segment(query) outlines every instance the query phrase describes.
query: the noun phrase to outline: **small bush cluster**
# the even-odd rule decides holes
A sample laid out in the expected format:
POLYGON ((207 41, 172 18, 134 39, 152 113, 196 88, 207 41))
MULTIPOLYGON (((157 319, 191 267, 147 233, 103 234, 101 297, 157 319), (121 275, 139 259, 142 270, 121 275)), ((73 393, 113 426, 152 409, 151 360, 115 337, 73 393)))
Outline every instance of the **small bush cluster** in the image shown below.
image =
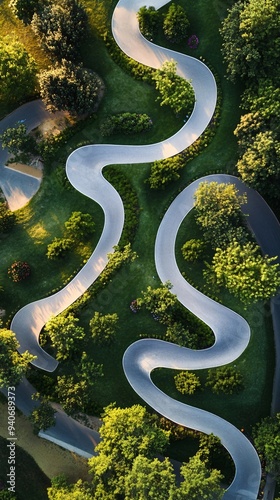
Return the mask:
POLYGON ((14 282, 19 282, 25 279, 30 275, 31 271, 30 267, 28 263, 23 261, 15 261, 10 267, 8 270, 8 274, 14 282))
POLYGON ((197 389, 201 388, 201 383, 199 377, 193 373, 188 371, 183 371, 179 373, 174 377, 174 379, 176 388, 180 393, 185 394, 191 395, 195 393, 197 389))
POLYGON ((133 134, 149 130, 152 126, 152 121, 150 117, 146 114, 132 113, 127 112, 109 116, 101 125, 101 134, 105 137, 120 133, 129 134, 133 134))
POLYGON ((218 394, 222 392, 226 394, 231 394, 239 392, 243 387, 243 377, 240 371, 235 368, 231 366, 224 366, 213 370, 209 370, 208 373, 206 385, 210 387, 213 393, 218 394))

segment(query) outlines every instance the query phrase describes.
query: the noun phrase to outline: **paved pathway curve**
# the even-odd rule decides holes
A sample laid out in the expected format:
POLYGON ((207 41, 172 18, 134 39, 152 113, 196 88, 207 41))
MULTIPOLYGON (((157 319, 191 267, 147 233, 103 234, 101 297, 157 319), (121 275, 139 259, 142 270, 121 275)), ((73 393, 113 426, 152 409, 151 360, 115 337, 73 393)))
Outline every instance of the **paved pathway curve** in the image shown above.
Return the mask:
MULTIPOLYGON (((213 75, 203 63, 193 58, 157 46, 145 40, 139 32, 136 14, 144 0, 120 0, 113 14, 112 27, 115 38, 122 50, 138 61, 155 68, 161 67, 164 61, 172 58, 177 62, 178 74, 192 81, 196 99, 194 110, 189 120, 175 135, 160 143, 144 146, 93 145, 79 148, 68 157, 66 168, 68 178, 76 189, 98 202, 104 210, 105 218, 104 228, 98 245, 87 263, 72 281, 55 295, 27 305, 15 315, 11 327, 16 334, 21 346, 21 352, 27 349, 38 357, 33 365, 50 372, 57 368, 57 361, 42 350, 38 343, 39 332, 51 315, 57 315, 73 302, 94 282, 106 265, 107 255, 118 242, 123 228, 124 216, 123 204, 117 192, 103 177, 102 168, 109 164, 130 164, 148 162, 172 156, 192 144, 208 125, 216 105, 216 85, 213 75)), ((221 438, 222 442, 234 459, 236 470, 235 479, 223 496, 227 500, 252 500, 257 498, 261 470, 256 451, 242 433, 219 417, 172 400, 153 385, 149 376, 154 367, 166 367, 182 369, 195 369, 221 365, 231 362, 243 352, 249 342, 250 330, 245 320, 233 312, 209 299, 189 285, 182 277, 176 265, 174 250, 176 234, 181 222, 193 205, 193 192, 200 181, 196 181, 179 195, 169 208, 158 231, 155 249, 157 271, 162 281, 170 280, 180 301, 213 329, 216 340, 211 348, 200 351, 193 351, 166 342, 149 339, 136 342, 127 349, 123 362, 125 373, 133 388, 154 409, 174 421, 207 433, 212 432, 221 438)), ((248 210, 253 209, 250 224, 254 233, 258 232, 254 211, 258 205, 265 211, 267 206, 258 194, 244 186, 239 180, 229 176, 218 175, 209 178, 224 182, 234 182, 240 190, 250 191, 248 210)), ((55 438, 50 430, 49 439, 59 439, 64 447, 71 437, 65 432, 55 438)), ((158 0, 154 3, 157 8, 165 4, 168 0, 158 0)))

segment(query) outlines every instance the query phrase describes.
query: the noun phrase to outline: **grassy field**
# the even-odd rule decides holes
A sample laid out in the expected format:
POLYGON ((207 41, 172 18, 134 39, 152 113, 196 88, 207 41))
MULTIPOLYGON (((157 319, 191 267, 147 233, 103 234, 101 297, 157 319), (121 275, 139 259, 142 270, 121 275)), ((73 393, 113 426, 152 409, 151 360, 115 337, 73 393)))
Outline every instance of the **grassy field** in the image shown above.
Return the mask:
MULTIPOLYGON (((60 156, 45 173, 39 192, 29 204, 17 213, 18 223, 10 234, 1 240, 0 252, 1 270, 1 305, 6 311, 6 320, 23 305, 46 295, 58 288, 80 267, 97 243, 103 227, 103 212, 95 203, 82 196, 71 188, 65 178, 64 167, 67 155, 81 143, 105 143, 98 127, 107 114, 126 111, 146 112, 153 118, 154 127, 149 133, 132 138, 114 137, 110 143, 151 143, 169 137, 182 125, 170 111, 155 104, 156 91, 147 83, 136 81, 111 59, 103 42, 96 34, 108 30, 108 23, 115 1, 83 0, 91 17, 93 33, 83 49, 84 64, 96 70, 105 82, 106 91, 98 113, 85 121, 83 129, 73 136, 60 150, 60 156), (96 223, 94 239, 85 246, 79 246, 61 262, 48 261, 45 254, 47 245, 55 237, 61 237, 65 222, 74 209, 91 213, 96 223), (7 268, 15 259, 27 260, 31 264, 32 274, 28 281, 15 284, 8 279, 7 268)), ((151 191, 146 182, 150 171, 150 165, 123 165, 118 167, 129 179, 137 193, 140 210, 139 223, 133 247, 139 256, 136 261, 122 268, 98 296, 83 311, 79 319, 87 332, 89 321, 96 310, 106 313, 117 312, 120 326, 115 343, 110 347, 97 348, 92 344, 88 346, 88 351, 96 362, 103 364, 104 377, 95 390, 95 408, 101 408, 114 401, 122 407, 141 402, 129 385, 122 371, 122 358, 125 348, 142 335, 148 336, 150 332, 160 335, 164 328, 143 312, 133 315, 128 306, 148 285, 155 286, 159 285, 154 263, 154 244, 157 230, 163 214, 176 194, 193 179, 210 172, 219 171, 233 173, 237 156, 236 143, 233 132, 240 117, 240 89, 227 81, 224 76, 225 71, 220 54, 221 41, 218 31, 220 21, 231 2, 226 2, 198 0, 194 3, 180 0, 189 13, 192 31, 198 35, 200 42, 198 49, 191 52, 185 43, 173 48, 206 60, 217 77, 222 103, 219 125, 215 137, 199 156, 187 164, 182 173, 181 179, 167 187, 164 191, 151 191)), ((225 303, 245 316, 252 328, 252 340, 248 348, 236 363, 245 375, 245 390, 237 396, 213 396, 209 389, 190 398, 180 398, 185 402, 211 411, 227 419, 250 434, 252 425, 263 416, 269 414, 274 361, 273 336, 269 311, 263 306, 258 305, 246 311, 225 293, 222 298, 225 303)), ((11 16, 7 8, 8 0, 0 2, 0 36, 14 32, 40 63, 40 67, 46 67, 48 61, 37 46, 31 32, 27 30, 11 16)), ((154 379, 161 389, 177 399, 181 396, 175 389, 172 371, 158 370, 154 375, 154 379)), ((193 442, 185 442, 171 447, 170 455, 182 460, 194 451, 193 442)), ((196 230, 190 216, 183 224, 178 237, 178 248, 196 230)), ((196 269, 188 269, 192 279, 201 285, 201 272, 196 269)), ((64 456, 56 460, 63 470, 64 456)), ((5 114, 8 110, 3 103, 0 113, 5 114)), ((38 459, 32 451, 32 442, 29 451, 38 463, 38 459)), ((205 380, 206 372, 200 371, 201 380, 205 380)), ((163 36, 159 34, 158 42, 164 44, 163 36)), ((181 260, 180 265, 183 271, 185 263, 181 260)), ((36 372, 36 378, 40 380, 41 374, 36 372)))

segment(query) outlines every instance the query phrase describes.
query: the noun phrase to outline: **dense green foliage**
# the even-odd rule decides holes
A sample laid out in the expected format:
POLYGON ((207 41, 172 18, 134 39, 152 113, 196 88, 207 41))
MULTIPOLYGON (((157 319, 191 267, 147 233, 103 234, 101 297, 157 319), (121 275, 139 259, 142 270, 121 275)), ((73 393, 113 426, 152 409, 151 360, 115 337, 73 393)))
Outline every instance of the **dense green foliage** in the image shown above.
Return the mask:
POLYGON ((118 315, 116 313, 112 314, 108 314, 104 315, 96 311, 91 319, 89 324, 90 328, 91 335, 95 343, 100 344, 107 345, 113 342, 116 332, 118 319, 118 315))
POLYGON ((280 55, 279 33, 280 29, 280 4, 279 0, 250 0, 248 1, 238 1, 234 4, 225 20, 223 22, 221 32, 223 39, 223 53, 227 66, 229 76, 234 80, 239 76, 245 79, 256 79, 275 76, 279 79, 279 69, 275 62, 280 55))
POLYGON ((0 141, 2 141, 2 147, 7 149, 9 153, 13 155, 13 161, 27 162, 31 160, 32 155, 38 154, 38 147, 35 138, 31 135, 27 133, 27 128, 25 124, 18 122, 15 126, 10 128, 6 129, 0 137, 0 141))
POLYGON ((50 337, 52 345, 56 348, 56 358, 59 360, 64 360, 72 356, 76 349, 77 351, 77 346, 82 339, 84 338, 85 334, 84 330, 79 324, 79 319, 75 317, 72 313, 68 314, 69 315, 61 314, 51 318, 46 324, 44 328, 45 332, 50 337))
POLYGON ((214 248, 218 247, 225 248, 234 239, 243 242, 247 240, 247 233, 244 227, 243 217, 241 206, 246 203, 246 195, 239 195, 236 187, 232 184, 227 184, 207 181, 201 183, 195 193, 194 198, 194 204, 196 220, 203 230, 203 234, 206 241, 210 243, 214 248))
POLYGON ((202 257, 205 250, 205 244, 203 240, 197 239, 190 239, 185 242, 181 249, 182 253, 183 256, 186 261, 193 262, 200 259, 202 257))
POLYGON ((183 371, 183 372, 178 373, 174 378, 175 385, 177 390, 183 394, 187 394, 189 395, 194 394, 195 391, 201 387, 201 384, 198 376, 191 372, 187 371, 183 371))
POLYGON ((211 270, 213 281, 219 285, 224 286, 244 303, 247 304, 263 300, 268 300, 272 297, 277 294, 280 286, 280 265, 275 263, 276 257, 262 256, 258 245, 250 242, 243 245, 234 240, 225 249, 217 248, 211 264, 211 270))
POLYGON ((0 387, 17 386, 26 373, 30 362, 36 358, 27 352, 27 351, 22 354, 18 353, 19 344, 14 333, 10 330, 4 328, 0 328, 0 387))
POLYGON ((243 387, 243 377, 239 370, 231 366, 224 366, 216 369, 212 369, 208 371, 208 373, 206 385, 211 387, 213 393, 219 394, 221 392, 227 394, 232 394, 240 391, 243 387))
POLYGON ((278 413, 274 416, 265 418, 258 424, 257 424, 253 430, 254 443, 259 453, 261 458, 265 461, 265 467, 266 471, 271 473, 277 480, 279 483, 280 479, 280 413, 278 413))
POLYGON ((67 234, 68 239, 77 239, 82 240, 93 234, 95 228, 95 224, 91 215, 86 213, 83 213, 79 211, 73 211, 69 219, 65 223, 65 227, 67 234))
POLYGON ((151 168, 151 172, 150 176, 148 180, 151 189, 160 189, 165 188, 167 184, 180 178, 179 172, 185 165, 185 163, 182 155, 175 155, 175 156, 162 160, 158 160, 152 163, 151 168))
POLYGON ((44 431, 51 427, 55 425, 55 414, 56 412, 49 402, 47 400, 43 399, 40 403, 32 412, 29 418, 32 424, 34 429, 34 433, 38 434, 40 430, 44 431))
POLYGON ((58 65, 48 70, 42 71, 39 76, 40 91, 42 99, 50 111, 61 110, 65 110, 74 115, 79 115, 93 111, 97 105, 101 90, 102 84, 98 76, 92 71, 84 68, 80 65, 75 65, 63 59, 60 65, 58 65))
POLYGON ((19 42, 8 36, 1 40, 0 41, 0 99, 9 101, 10 102, 20 102, 35 94, 37 66, 32 56, 30 56, 23 45, 19 42))
POLYGON ((146 114, 134 113, 127 113, 129 112, 110 116, 101 124, 101 132, 104 137, 107 137, 116 134, 123 134, 127 135, 139 133, 149 130, 152 126, 152 121, 150 117, 146 114))
POLYGON ((65 59, 69 61, 77 59, 79 53, 79 49, 84 38, 87 32, 87 15, 81 3, 76 0, 58 0, 54 2, 45 2, 43 8, 34 13, 32 20, 31 25, 41 44, 50 54, 56 60, 61 61, 65 59))
POLYGON ((159 11, 154 8, 156 7, 150 6, 151 7, 142 6, 137 13, 137 17, 139 24, 139 28, 144 37, 151 41, 153 40, 158 31, 160 21, 161 17, 159 11))
POLYGON ((54 240, 47 246, 47 250, 46 254, 47 258, 53 260, 64 257, 73 245, 73 241, 71 239, 67 238, 54 238, 54 240))
POLYGON ((165 17, 163 23, 163 31, 167 39, 172 42, 179 42, 184 39, 188 37, 188 30, 190 23, 186 13, 182 6, 177 4, 172 3, 169 7, 168 11, 165 17))
POLYGON ((30 24, 30 23, 35 12, 39 10, 42 6, 42 0, 10 0, 9 5, 11 8, 16 17, 23 21, 25 25, 30 24))
POLYGON ((1 204, 0 202, 0 233, 5 233, 11 230, 11 229, 14 225, 16 221, 16 217, 14 213, 8 207, 6 203, 2 202, 1 204))
POLYGON ((177 114, 183 111, 190 115, 194 105, 194 92, 191 83, 181 77, 176 73, 176 64, 175 60, 165 61, 160 69, 156 70, 152 79, 155 81, 156 87, 160 94, 158 99, 161 106, 165 105, 169 106, 177 114))

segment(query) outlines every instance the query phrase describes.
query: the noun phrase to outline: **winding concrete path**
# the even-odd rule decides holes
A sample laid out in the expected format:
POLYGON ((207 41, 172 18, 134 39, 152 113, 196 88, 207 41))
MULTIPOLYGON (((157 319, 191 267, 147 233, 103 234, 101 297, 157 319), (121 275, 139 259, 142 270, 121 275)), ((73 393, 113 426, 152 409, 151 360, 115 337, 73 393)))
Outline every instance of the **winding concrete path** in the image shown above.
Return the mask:
MULTIPOLYGON (((57 361, 40 348, 38 341, 40 330, 52 315, 57 315, 78 298, 96 279, 107 264, 107 255, 118 242, 123 228, 124 216, 123 204, 117 192, 103 177, 102 168, 109 164, 131 164, 147 162, 169 157, 181 151, 193 143, 206 128, 215 110, 217 92, 213 75, 203 63, 193 58, 157 46, 145 40, 139 32, 136 13, 143 4, 143 0, 120 0, 113 14, 112 28, 116 41, 126 54, 144 64, 157 68, 161 67, 163 62, 171 58, 177 62, 178 73, 192 82, 196 98, 194 110, 189 120, 175 135, 160 143, 144 146, 93 145, 79 148, 68 157, 66 168, 68 178, 75 188, 101 205, 105 215, 104 228, 99 242, 89 261, 69 284, 55 295, 27 305, 16 314, 11 325, 20 343, 22 352, 27 349, 38 357, 32 364, 51 373, 57 366, 57 361)), ((126 375, 133 388, 152 408, 177 423, 219 436, 233 458, 236 469, 235 479, 223 496, 227 500, 252 500, 257 498, 261 471, 259 460, 256 451, 244 435, 229 423, 216 416, 173 400, 163 393, 151 382, 150 373, 155 367, 165 367, 181 369, 194 369, 214 367, 231 362, 239 356, 247 346, 250 338, 250 330, 246 321, 235 313, 206 297, 188 284, 178 270, 174 253, 176 235, 181 222, 193 205, 193 193, 201 179, 185 189, 173 202, 164 217, 158 232, 155 248, 155 257, 158 274, 163 282, 170 280, 173 285, 173 291, 182 303, 211 327, 215 335, 215 343, 211 348, 199 351, 190 350, 165 342, 149 339, 136 342, 128 348, 124 355, 123 364, 126 375)), ((254 234, 258 232, 255 217, 256 202, 265 210, 267 206, 258 194, 244 186, 237 178, 220 175, 207 177, 220 182, 234 182, 240 191, 250 192, 249 200, 250 224, 254 234)), ((69 434, 59 430, 54 437, 51 430, 44 434, 66 447, 70 438, 69 434)), ((166 4, 167 0, 159 0, 154 4, 157 8, 166 4)))

